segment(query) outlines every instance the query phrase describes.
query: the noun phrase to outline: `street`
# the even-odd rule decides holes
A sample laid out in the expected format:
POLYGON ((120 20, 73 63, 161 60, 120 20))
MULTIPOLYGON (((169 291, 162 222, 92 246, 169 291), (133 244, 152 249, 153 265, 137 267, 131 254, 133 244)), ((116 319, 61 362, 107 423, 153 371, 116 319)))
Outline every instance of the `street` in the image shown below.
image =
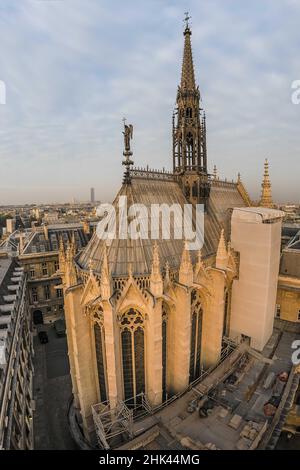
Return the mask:
POLYGON ((71 395, 71 378, 69 372, 69 364, 67 352, 67 342, 66 337, 57 337, 54 327, 51 325, 38 325, 39 331, 46 331, 48 335, 49 341, 47 344, 40 344, 38 336, 34 336, 34 349, 35 353, 34 362, 34 397, 36 405, 36 409, 34 413, 34 448, 41 450, 52 450, 56 449, 61 450, 68 449, 72 450, 77 448, 71 437, 69 430, 67 416, 68 406, 71 395))

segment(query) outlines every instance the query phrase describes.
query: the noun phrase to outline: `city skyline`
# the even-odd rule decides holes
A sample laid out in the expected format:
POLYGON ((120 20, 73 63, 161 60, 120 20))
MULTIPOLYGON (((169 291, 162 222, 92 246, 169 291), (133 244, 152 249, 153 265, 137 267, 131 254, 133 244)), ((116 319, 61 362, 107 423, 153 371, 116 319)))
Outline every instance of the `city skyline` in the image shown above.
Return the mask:
MULTIPOLYGON (((178 59, 182 52, 183 11, 179 2, 152 2, 140 10, 134 0, 124 5, 117 1, 120 16, 116 17, 108 4, 92 1, 52 2, 11 1, 2 3, 2 26, 0 36, 5 50, 0 60, 2 79, 6 86, 6 104, 0 106, 0 155, 5 182, 0 187, 1 204, 66 202, 72 199, 87 200, 88 187, 94 187, 100 200, 111 201, 122 180, 122 119, 125 115, 134 125, 133 158, 135 165, 171 169, 171 120, 180 74, 178 59), (9 31, 13 28, 16 33, 12 41, 9 31), (24 50, 31 52, 26 57, 24 50)), ((299 164, 297 156, 300 140, 298 129, 300 106, 292 104, 292 82, 299 78, 296 47, 298 28, 297 19, 298 3, 291 0, 276 2, 267 1, 259 8, 259 3, 240 6, 231 1, 224 5, 220 0, 203 5, 189 0, 184 7, 191 12, 192 42, 196 75, 207 116, 207 135, 209 172, 216 165, 221 178, 236 179, 239 170, 252 199, 259 199, 265 157, 269 159, 273 198, 275 202, 299 202, 297 187, 299 164)))

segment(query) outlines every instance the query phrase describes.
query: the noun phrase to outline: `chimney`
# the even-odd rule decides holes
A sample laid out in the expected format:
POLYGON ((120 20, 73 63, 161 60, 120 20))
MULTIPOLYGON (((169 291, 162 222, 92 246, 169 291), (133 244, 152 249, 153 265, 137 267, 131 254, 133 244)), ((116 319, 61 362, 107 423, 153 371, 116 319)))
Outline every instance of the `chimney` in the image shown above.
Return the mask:
POLYGON ((44 229, 44 235, 46 240, 48 241, 49 239, 48 229, 48 225, 46 224, 45 223, 43 227, 44 229))

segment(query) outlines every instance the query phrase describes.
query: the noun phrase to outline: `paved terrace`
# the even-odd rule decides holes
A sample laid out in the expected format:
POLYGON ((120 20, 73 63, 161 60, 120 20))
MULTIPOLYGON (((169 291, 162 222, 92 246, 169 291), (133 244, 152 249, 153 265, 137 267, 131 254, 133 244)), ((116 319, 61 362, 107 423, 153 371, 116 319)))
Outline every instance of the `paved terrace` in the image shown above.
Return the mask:
POLYGON ((291 361, 292 350, 291 345, 294 339, 299 339, 300 335, 294 332, 283 331, 275 327, 273 334, 261 355, 244 343, 239 346, 221 365, 199 384, 174 402, 156 413, 134 423, 134 430, 135 438, 120 448, 169 449, 189 448, 194 449, 248 449, 273 447, 279 435, 287 412, 298 384, 298 376, 294 372, 291 361), (265 416, 263 407, 274 393, 274 387, 270 379, 283 371, 290 372, 288 381, 281 391, 281 401, 276 414, 270 417, 265 416), (205 418, 200 418, 198 410, 201 398, 214 390, 218 390, 213 400, 215 405, 209 416, 205 418), (191 413, 187 409, 191 403, 198 403, 197 409, 191 413))

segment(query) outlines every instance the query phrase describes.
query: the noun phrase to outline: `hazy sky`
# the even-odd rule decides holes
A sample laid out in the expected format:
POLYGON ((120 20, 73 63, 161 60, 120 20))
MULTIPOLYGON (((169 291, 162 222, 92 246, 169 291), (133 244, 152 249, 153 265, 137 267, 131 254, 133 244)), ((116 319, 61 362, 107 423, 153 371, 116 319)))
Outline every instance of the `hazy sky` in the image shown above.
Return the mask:
POLYGON ((149 0, 0 0, 0 79, 6 84, 6 105, 0 105, 0 155, 1 167, 0 204, 16 203, 69 201, 74 198, 87 201, 91 185, 95 188, 97 198, 103 201, 111 199, 119 188, 122 178, 122 119, 124 115, 134 126, 134 161, 137 166, 149 165, 154 168, 171 167, 171 118, 180 76, 183 45, 183 15, 187 9, 192 16, 192 40, 195 70, 207 115, 209 169, 216 163, 221 177, 235 178, 239 170, 252 198, 259 196, 264 157, 269 157, 274 199, 278 201, 299 200, 300 106, 291 102, 291 83, 300 78, 300 0, 194 0, 189 1, 149 0))

